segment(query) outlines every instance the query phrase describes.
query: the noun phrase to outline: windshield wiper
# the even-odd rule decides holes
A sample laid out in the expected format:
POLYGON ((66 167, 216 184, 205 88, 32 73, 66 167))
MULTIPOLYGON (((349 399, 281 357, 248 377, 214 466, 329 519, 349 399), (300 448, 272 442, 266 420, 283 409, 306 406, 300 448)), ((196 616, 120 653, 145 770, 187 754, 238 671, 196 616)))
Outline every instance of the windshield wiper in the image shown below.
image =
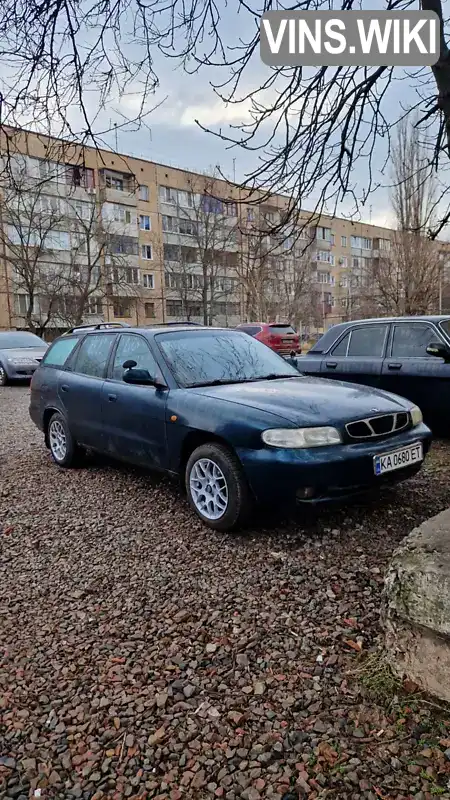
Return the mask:
POLYGON ((295 378, 300 377, 300 372, 298 375, 286 374, 280 374, 272 373, 265 376, 261 376, 256 378, 253 378, 250 380, 255 381, 270 380, 290 378, 295 378))
POLYGON ((211 386, 228 385, 246 382, 250 379, 214 379, 214 380, 202 382, 197 382, 187 385, 186 388, 203 387, 211 386))

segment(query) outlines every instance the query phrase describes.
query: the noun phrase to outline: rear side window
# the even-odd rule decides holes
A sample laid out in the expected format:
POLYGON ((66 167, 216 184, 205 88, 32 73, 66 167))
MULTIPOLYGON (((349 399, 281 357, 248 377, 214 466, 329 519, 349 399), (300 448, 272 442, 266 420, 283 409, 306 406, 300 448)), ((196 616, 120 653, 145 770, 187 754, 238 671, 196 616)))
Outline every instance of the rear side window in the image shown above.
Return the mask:
POLYGON ((67 337, 57 341, 51 346, 42 359, 41 364, 48 366, 55 366, 60 367, 64 366, 68 358, 79 340, 79 337, 67 337))
POLYGON ((347 356, 354 356, 382 357, 384 352, 384 347, 388 325, 369 325, 351 331, 347 356))
POLYGON ((398 358, 407 357, 426 357, 433 358, 426 351, 427 346, 438 338, 434 330, 429 326, 424 324, 412 323, 410 324, 404 323, 394 327, 393 341, 392 346, 392 356, 398 358))
POLYGON ((116 338, 116 334, 92 334, 85 337, 77 353, 76 360, 73 369, 74 372, 94 377, 104 377, 107 364, 112 346, 116 338))
POLYGON ((347 333, 341 341, 336 345, 332 351, 332 356, 347 356, 347 350, 350 334, 351 333, 347 333))
POLYGON ((269 326, 269 332, 278 335, 289 335, 296 334, 296 332, 292 326, 288 325, 281 325, 273 325, 269 326))

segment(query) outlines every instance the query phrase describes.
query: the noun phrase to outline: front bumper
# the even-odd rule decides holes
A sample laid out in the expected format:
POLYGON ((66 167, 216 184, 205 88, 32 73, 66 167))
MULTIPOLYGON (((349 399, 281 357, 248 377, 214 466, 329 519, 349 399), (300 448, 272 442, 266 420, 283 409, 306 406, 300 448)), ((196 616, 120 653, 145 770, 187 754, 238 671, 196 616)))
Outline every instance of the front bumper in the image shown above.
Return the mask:
POLYGON ((310 503, 327 502, 348 497, 388 484, 393 484, 412 476, 419 470, 423 462, 378 476, 374 474, 373 457, 393 451, 417 442, 422 442, 424 457, 430 449, 432 433, 423 423, 412 429, 382 440, 295 450, 264 447, 258 450, 237 450, 252 491, 259 501, 297 500, 304 489, 313 489, 314 493, 306 501, 310 503))
POLYGON ((7 363, 4 366, 7 377, 9 381, 16 381, 30 380, 35 372, 39 365, 40 364, 32 365, 15 365, 7 363))

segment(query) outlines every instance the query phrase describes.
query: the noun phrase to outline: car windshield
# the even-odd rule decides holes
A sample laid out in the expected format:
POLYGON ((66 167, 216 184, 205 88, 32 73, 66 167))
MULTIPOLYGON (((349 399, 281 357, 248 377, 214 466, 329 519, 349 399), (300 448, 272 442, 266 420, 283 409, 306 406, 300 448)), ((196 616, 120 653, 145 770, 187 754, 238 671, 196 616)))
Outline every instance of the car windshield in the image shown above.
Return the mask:
POLYGON ((194 332, 178 332, 159 334, 156 339, 179 385, 186 388, 196 386, 235 383, 267 379, 301 377, 298 371, 265 345, 242 332, 232 331, 203 330, 194 332))
POLYGON ((14 331, 12 332, 6 332, 0 333, 0 350, 8 349, 31 348, 41 348, 47 346, 46 342, 34 334, 28 332, 14 331))

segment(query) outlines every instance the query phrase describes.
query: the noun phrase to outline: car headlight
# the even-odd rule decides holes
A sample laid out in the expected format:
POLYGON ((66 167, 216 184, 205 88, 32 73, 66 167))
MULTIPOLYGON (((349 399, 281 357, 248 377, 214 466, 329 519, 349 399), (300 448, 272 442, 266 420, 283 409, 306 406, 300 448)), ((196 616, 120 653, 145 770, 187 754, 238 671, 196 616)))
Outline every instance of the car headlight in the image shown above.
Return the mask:
POLYGON ((413 427, 414 427, 420 424, 423 420, 423 416, 420 408, 416 405, 410 409, 410 413, 413 427))
POLYGON ((308 428, 300 428, 294 429, 290 428, 268 429, 262 433, 262 439, 264 443, 270 446, 280 448, 310 448, 329 445, 340 444, 342 441, 339 431, 333 427, 312 427, 308 428))

